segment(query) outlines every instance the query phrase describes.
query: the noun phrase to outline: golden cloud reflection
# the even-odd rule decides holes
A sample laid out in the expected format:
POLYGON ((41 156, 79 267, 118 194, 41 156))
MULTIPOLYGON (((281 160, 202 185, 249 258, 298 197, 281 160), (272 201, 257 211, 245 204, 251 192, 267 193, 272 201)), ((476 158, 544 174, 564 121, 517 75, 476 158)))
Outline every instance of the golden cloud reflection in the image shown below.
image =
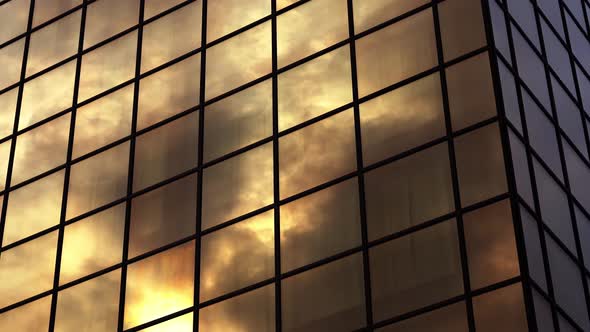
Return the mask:
POLYGON ((133 264, 128 267, 127 284, 125 307, 125 315, 124 327, 127 329, 192 306, 193 305, 195 246, 194 242, 190 242, 133 264))
MULTIPOLYGON (((269 211, 204 236, 199 254, 193 241, 129 265, 123 323, 127 329, 193 306, 195 253, 201 256, 200 301, 206 301, 274 276, 274 210, 269 211)), ((266 22, 207 50, 207 68, 200 68, 201 56, 195 55, 141 80, 137 127, 142 129, 197 105, 201 70, 207 69, 206 89, 208 100, 271 72, 271 24, 266 22)), ((360 245, 358 181, 351 179, 281 207, 281 268, 283 273, 360 245)), ((375 162, 428 141, 444 131, 438 75, 433 75, 360 106, 365 162, 375 162)), ((356 170, 354 115, 350 109, 280 138, 280 193, 282 199, 356 170)), ((203 170, 203 229, 209 228, 273 203, 273 144, 265 144, 203 170)), ((280 75, 278 94, 280 131, 352 102, 350 50, 346 45, 280 75)), ((359 79, 363 96, 428 68, 436 62, 434 50, 399 52, 422 37, 428 45, 432 36, 432 17, 429 10, 358 41, 359 79)), ((206 107, 204 142, 207 162, 272 135, 272 83, 268 80, 206 107)), ((196 180, 193 174, 133 200, 130 255, 135 256, 195 233, 196 180)), ((306 284, 323 291, 343 270, 350 279, 333 283, 350 294, 326 291, 312 316, 327 325, 345 315, 352 325, 363 326, 362 262, 357 255, 287 281, 287 324, 294 329, 320 327, 309 320, 304 304, 317 293, 305 293, 306 284), (334 306, 334 298, 344 300, 334 306)), ((72 281, 121 262, 125 210, 122 204, 65 227, 60 284, 72 281)), ((137 138, 134 187, 136 191, 197 166, 198 113, 190 114, 137 138)), ((279 57, 283 66, 348 37, 346 0, 315 0, 279 17, 279 57)), ((68 220, 124 196, 127 183, 129 145, 128 141, 72 166, 67 211, 68 220)), ((0 307, 49 289, 53 280, 56 236, 55 232, 1 254, 0 269, 0 307), (33 267, 21 262, 36 262, 33 267), (36 285, 26 289, 24 283, 36 285)), ((78 157, 130 134, 134 85, 130 85, 77 110, 73 157, 78 157)), ((71 331, 88 321, 94 330, 109 331, 118 303, 119 270, 64 290, 60 295, 57 325, 60 331, 71 331), (92 321, 86 316, 99 306, 104 314, 92 321), (100 295, 100 302, 79 306, 79 302, 100 295)), ((199 325, 204 332, 274 331, 274 284, 201 309, 199 325)), ((147 26, 144 31, 143 72, 200 46, 200 0, 147 26)), ((70 116, 64 116, 19 137, 15 178, 20 181, 63 163, 70 116), (49 129, 63 120, 61 129, 49 129)), ((25 84, 20 125, 21 129, 72 106, 75 62, 71 62, 25 84)), ((40 196, 22 198, 37 205, 14 215, 22 187, 10 195, 5 244, 28 235, 10 228, 25 225, 28 232, 43 230, 58 222, 64 174, 58 173, 30 185, 40 196)), ((132 76, 127 61, 135 60, 135 32, 83 57, 81 98, 90 97, 132 76)), ((269 13, 269 2, 225 0, 210 4, 208 39, 215 39, 269 13), (225 14, 240 18, 227 24, 225 14)), ((421 164, 439 165, 418 156, 418 166, 408 162, 402 164, 419 171, 409 172, 412 181, 396 197, 405 204, 393 205, 400 216, 434 217, 448 211, 422 207, 412 195, 433 184, 419 172, 421 164)), ((357 4, 359 28, 377 24, 418 4, 373 0, 357 4)), ((193 317, 191 312, 142 331, 192 331, 193 317)), ((0 132, 11 133, 14 120, 9 118, 16 89, 0 96, 8 117, 0 117, 0 132)), ((181 2, 177 0, 162 1, 146 0, 146 18, 181 2)), ((116 31, 96 28, 90 44, 116 31)), ((39 59, 38 69, 63 56, 60 49, 48 59, 39 59)), ((7 160, 10 143, 0 144, 0 164, 7 160)), ((446 181, 441 189, 425 196, 446 200, 446 181)), ((31 328, 25 316, 14 318, 13 326, 31 328)), ((134 5, 130 5, 124 24, 132 24, 134 5)), ((19 313, 0 314, 0 330, 4 320, 19 313)), ((279 0, 279 9, 296 1, 279 0)), ((385 219, 382 211, 369 218, 385 219)), ((0 186, 4 185, 4 171, 0 169, 0 186)), ((393 179, 379 180, 391 186, 393 179)), ((440 149, 446 157, 446 145, 440 149)), ((100 2, 90 5, 89 12, 100 2)))

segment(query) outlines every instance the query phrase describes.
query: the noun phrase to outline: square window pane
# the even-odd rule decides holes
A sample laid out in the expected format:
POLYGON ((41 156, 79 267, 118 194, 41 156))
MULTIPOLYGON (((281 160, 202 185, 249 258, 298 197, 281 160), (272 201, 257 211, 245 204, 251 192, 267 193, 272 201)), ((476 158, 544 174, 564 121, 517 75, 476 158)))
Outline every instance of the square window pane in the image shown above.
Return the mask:
POLYGON ((71 169, 67 213, 67 219, 69 219, 109 203, 126 195, 129 152, 129 143, 126 142, 90 158, 82 161, 73 165, 71 169))
POLYGON ((363 159, 365 164, 371 164, 446 135, 446 131, 439 74, 434 74, 404 86, 366 102, 360 105, 360 115, 363 145, 363 159))
POLYGON ((439 4, 440 22, 440 26, 442 38, 442 43, 445 60, 449 60, 476 49, 486 44, 486 38, 483 20, 481 5, 480 1, 464 0, 448 0, 439 4))
POLYGON ((492 124, 477 130, 458 137, 455 142, 457 167, 460 188, 461 190, 461 201, 464 207, 491 197, 505 193, 507 190, 507 186, 502 144, 500 140, 498 124, 492 124))
POLYGON ((488 53, 483 53, 452 66, 447 69, 447 84, 449 96, 449 104, 453 130, 459 130, 492 117, 496 115, 496 108, 494 91, 489 62, 489 57, 488 53))
POLYGON ((272 135, 272 85, 270 79, 259 84, 207 106, 205 110, 204 143, 204 162, 217 158, 268 137, 272 135))
POLYGON ((266 22, 214 46, 207 50, 206 73, 207 71, 205 92, 207 101, 225 92, 229 91, 265 75, 271 72, 272 68, 271 31, 271 22, 266 22))
POLYGON ((463 293, 463 282, 456 223, 452 220, 443 222, 375 247, 369 250, 371 273, 371 283, 374 319, 378 321, 392 317, 445 300, 463 293))
POLYGON ((85 54, 82 59, 79 94, 79 101, 85 100, 126 81, 134 77, 137 42, 137 32, 134 31, 89 53, 85 54))
POLYGON ((51 289, 53 285, 54 269, 54 265, 56 256, 57 236, 57 231, 55 231, 9 250, 3 252, 0 261, 0 293, 3 295, 0 298, 0 307, 4 307, 51 289))
POLYGON ((279 171, 280 177, 281 198, 285 198, 356 170, 356 156, 353 110, 347 110, 285 136, 279 139, 280 153, 279 171))
POLYGON ((319 51, 348 38, 348 25, 347 2, 344 0, 315 0, 303 4, 277 17, 277 30, 278 38, 277 42, 278 60, 278 66, 283 67, 294 62, 319 51))
POLYGON ((64 290, 59 293, 56 311, 55 331, 60 332, 75 332, 79 331, 92 332, 114 331, 117 329, 119 305, 120 281, 121 274, 120 269, 106 274, 64 290))
POLYGON ((432 10, 428 9, 360 39, 356 43, 358 73, 359 95, 362 97, 436 66, 437 62, 437 55, 432 10))
POLYGON ((464 302, 460 302, 423 314, 421 314, 415 317, 378 329, 379 332, 397 332, 418 331, 441 332, 466 332, 469 330, 467 320, 466 305, 464 302))
POLYGON ((28 82, 24 85, 19 122, 19 130, 27 127, 59 112, 67 109, 72 106, 73 98, 74 78, 76 67, 76 62, 72 61, 28 82))
POLYGON ((51 24, 35 32, 31 36, 26 72, 28 77, 75 54, 78 50, 80 27, 81 9, 51 24))
POLYGON ((8 202, 4 232, 3 245, 10 244, 58 224, 60 220, 64 182, 64 171, 60 171, 11 192, 8 202))
POLYGON ((195 233, 196 221, 197 186, 197 176, 194 174, 135 198, 132 202, 129 247, 129 256, 132 257, 160 247, 195 233))
POLYGON ((40 174, 63 164, 66 162, 66 155, 68 146, 70 123, 70 114, 67 114, 23 134, 17 137, 14 159, 14 166, 12 174, 12 184, 16 184, 40 174))
POLYGON ((25 38, 21 38, 21 39, 0 49, 0 90, 19 81, 20 80, 21 70, 23 59, 23 54, 25 42, 25 38))
POLYGON ((0 315, 0 330, 5 331, 43 331, 48 330, 52 296, 47 296, 43 298, 11 310, 0 315))
POLYGON ((87 8, 84 37, 84 47, 87 48, 112 36, 132 26, 138 24, 139 20, 139 0, 129 0, 125 1, 115 0, 101 0, 89 4, 87 8))
POLYGON ((469 266, 471 287, 475 290, 519 275, 519 266, 511 210, 509 201, 504 201, 482 208, 464 215, 464 228, 469 266))
POLYGON ((113 207, 76 222, 65 227, 60 272, 60 284, 64 284, 99 271, 112 266, 120 262, 122 257, 124 226, 125 222, 125 204, 120 204, 113 207))
POLYGON ((145 78, 140 81, 140 85, 139 100, 137 122, 140 130, 163 120, 199 104, 200 74, 201 55, 198 54, 164 69, 145 78))
POLYGON ((29 14, 29 10, 30 0, 13 0, 0 6, 0 43, 3 43, 23 33, 26 31, 29 14))
POLYGON ((36 26, 49 20, 77 6, 82 4, 82 0, 69 0, 49 1, 45 1, 35 1, 34 11, 33 26, 36 26))
POLYGON ((297 67, 280 75, 278 79, 278 94, 279 130, 283 130, 352 102, 352 87, 349 46, 345 46, 297 67))
POLYGON ((283 331, 287 332, 296 331, 327 331, 354 330, 362 327, 366 324, 364 303, 365 303, 363 268, 362 258, 361 254, 355 254, 286 279, 282 281, 282 312, 283 331))
POLYGON ((271 14, 271 1, 267 0, 251 0, 247 1, 239 0, 215 0, 207 3, 207 42, 210 42, 239 29, 266 16, 271 14))
POLYGON ((7 136, 12 134, 14 126, 16 108, 18 93, 18 88, 15 88, 0 95, 0 138, 3 138, 7 136))
POLYGON ((208 168, 204 169, 203 180, 203 198, 202 229, 206 229, 273 203, 273 151, 272 144, 270 143, 246 152, 208 168))
POLYGON ((214 232, 203 237, 201 244, 201 266, 200 301, 203 302, 236 290, 246 287, 274 276, 274 211, 270 210, 261 214, 214 232))
POLYGON ((161 18, 146 25, 143 31, 143 37, 141 67, 141 71, 145 72, 198 48, 201 46, 201 29, 202 1, 195 1, 168 14, 161 18))
POLYGON ((269 285, 229 299, 206 307, 200 310, 199 317, 199 331, 246 331, 269 332, 275 331, 275 289, 274 285, 269 285))
POLYGON ((399 16, 411 10, 431 2, 428 0, 416 0, 412 1, 402 0, 353 0, 355 32, 358 33, 366 30, 376 25, 384 22, 388 20, 399 16))
POLYGON ((473 299, 473 305, 475 320, 475 324, 478 331, 486 332, 499 331, 513 332, 528 331, 526 316, 521 285, 516 284, 501 289, 478 296, 473 299))
POLYGON ((358 192, 358 183, 356 179, 351 179, 282 206, 280 207, 281 225, 280 229, 281 237, 281 270, 285 272, 336 254, 360 245, 361 241, 361 233, 360 212, 358 192))
POLYGON ((450 167, 447 144, 440 144, 433 147, 367 173, 365 185, 369 239, 373 240, 408 228, 454 211, 454 201, 450 167))
POLYGON ((144 15, 145 15, 144 19, 148 19, 183 2, 186 0, 145 0, 145 11, 144 15))
POLYGON ((78 109, 76 116, 76 129, 74 133, 74 140, 72 156, 76 158, 86 154, 131 134, 131 122, 133 102, 133 85, 129 85, 78 109))
POLYGON ((198 113, 192 113, 138 137, 136 142, 134 175, 133 184, 134 191, 136 191, 181 173, 197 166, 198 134, 198 113))
POLYGON ((193 241, 174 248, 129 265, 127 275, 124 319, 124 329, 128 329, 187 308, 193 306, 195 247, 194 241, 193 241))

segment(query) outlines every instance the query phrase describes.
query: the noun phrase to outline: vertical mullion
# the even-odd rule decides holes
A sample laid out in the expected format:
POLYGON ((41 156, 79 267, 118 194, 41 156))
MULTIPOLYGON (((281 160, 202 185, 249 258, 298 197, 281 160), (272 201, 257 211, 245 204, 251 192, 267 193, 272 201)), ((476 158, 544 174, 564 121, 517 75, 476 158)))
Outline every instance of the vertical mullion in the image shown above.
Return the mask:
POLYGON ((357 163, 359 203, 360 207, 360 222, 362 241, 363 268, 364 280, 365 306, 366 322, 367 326, 372 327, 373 323, 372 296, 368 246, 368 230, 366 208, 366 203, 364 179, 364 175, 363 171, 364 167, 362 148, 360 113, 358 85, 355 36, 353 0, 347 0, 349 35, 350 45, 351 73, 354 117, 356 156, 357 163))
POLYGON ((453 184, 454 206, 456 213, 456 220, 462 268, 463 281, 469 331, 475 331, 475 322, 474 318, 472 297, 465 238, 462 212, 457 168, 450 109, 446 79, 446 73, 444 63, 444 56, 440 23, 437 0, 432 0, 432 7, 434 22, 433 21, 436 38, 439 72, 442 96, 448 146, 448 155, 450 162, 451 175, 453 184))
POLYGON ((194 295, 193 303, 194 307, 193 316, 193 331, 199 332, 199 318, 200 288, 201 242, 202 236, 201 232, 202 222, 202 206, 203 170, 204 156, 203 152, 204 148, 205 94, 206 78, 206 54, 207 32, 207 0, 202 0, 201 27, 201 54, 199 95, 198 138, 198 148, 197 181, 196 224, 195 230, 197 234, 195 241, 194 289, 193 295, 194 295))
POLYGON ((87 8, 88 5, 86 0, 83 1, 80 25, 78 47, 76 61, 76 67, 73 92, 72 109, 70 113, 70 126, 67 152, 65 169, 64 182, 61 210, 58 232, 58 240, 56 253, 54 279, 53 286, 53 290, 49 323, 49 332, 54 330, 56 315, 58 295, 59 280, 61 264, 61 255, 63 248, 63 244, 67 206, 72 156, 77 108, 78 97, 82 62, 82 56, 87 8))
POLYGON ((281 279, 281 254, 280 231, 280 189, 279 166, 279 142, 278 95, 278 51, 277 0, 271 0, 271 7, 272 63, 272 126, 273 148, 273 189, 274 211, 274 238, 275 278, 275 332, 282 332, 282 302, 281 279))
POLYGON ((131 134, 129 156, 126 201, 125 223, 124 227, 123 246, 120 285, 118 323, 117 331, 124 331, 124 316, 125 302, 127 275, 129 238, 132 201, 130 197, 133 192, 133 180, 135 156, 135 152, 137 125, 137 119, 139 96, 142 50, 143 27, 145 0, 139 0, 138 28, 135 70, 134 79, 134 95, 132 109, 131 134))
POLYGON ((4 197, 0 211, 0 249, 3 244, 3 236, 6 220, 7 208, 10 191, 12 171, 14 163, 14 159, 17 141, 17 135, 24 88, 29 49, 31 34, 35 3, 35 0, 30 0, 29 14, 25 39, 25 43, 23 51, 23 56, 21 66, 21 70, 18 89, 17 100, 15 111, 13 130, 11 136, 11 144, 6 174, 4 193, 4 197))
POLYGON ((513 166, 508 126, 507 124, 508 120, 505 109, 500 76, 493 31, 491 14, 488 0, 481 0, 486 33, 486 38, 489 49, 488 56, 490 63, 497 111, 499 115, 499 121, 503 150, 503 154, 509 190, 511 210, 518 254, 523 291, 525 302, 525 309, 527 316, 527 321, 529 329, 534 331, 538 330, 537 322, 535 318, 535 311, 530 280, 530 275, 524 233, 522 218, 518 201, 518 192, 516 182, 516 174, 513 166))

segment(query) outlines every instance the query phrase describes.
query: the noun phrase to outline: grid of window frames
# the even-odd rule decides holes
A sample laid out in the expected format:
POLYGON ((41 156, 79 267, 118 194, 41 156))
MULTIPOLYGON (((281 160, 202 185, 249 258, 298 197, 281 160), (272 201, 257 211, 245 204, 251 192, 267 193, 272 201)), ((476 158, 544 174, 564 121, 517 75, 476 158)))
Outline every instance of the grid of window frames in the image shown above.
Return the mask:
POLYGON ((532 290, 531 295, 539 331, 590 331, 589 311, 590 257, 590 190, 589 134, 590 120, 590 37, 589 15, 590 3, 586 0, 538 0, 534 1, 494 0, 489 3, 493 29, 497 68, 503 96, 503 106, 508 122, 507 134, 511 150, 515 182, 519 203, 518 211, 526 248, 527 266, 531 280, 532 290))
MULTIPOLYGON (((514 205, 509 200, 505 158, 495 100, 496 93, 491 67, 501 63, 489 48, 488 0, 308 0, 122 1, 114 0, 0 1, 0 214, 0 331, 345 331, 349 330, 406 331, 528 330, 527 314, 519 264, 527 256, 515 240, 514 205)), ((564 315, 564 324, 573 323, 566 305, 549 299, 548 310, 564 315)), ((544 251, 554 237, 556 248, 568 249, 550 228, 538 228, 550 235, 542 238, 544 251)), ((550 180, 554 173, 541 162, 550 180)), ((541 288, 536 299, 548 298, 541 288)), ((576 202, 567 190, 570 207, 576 202)), ((525 150, 534 151, 526 139, 525 150)), ((566 258, 576 251, 562 251, 566 258)))

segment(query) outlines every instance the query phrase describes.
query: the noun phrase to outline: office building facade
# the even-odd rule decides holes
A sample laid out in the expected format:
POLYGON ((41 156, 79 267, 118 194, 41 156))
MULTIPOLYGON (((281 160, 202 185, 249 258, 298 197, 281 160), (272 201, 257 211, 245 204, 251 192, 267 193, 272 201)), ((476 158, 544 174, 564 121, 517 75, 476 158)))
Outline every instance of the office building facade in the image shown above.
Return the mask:
POLYGON ((476 331, 590 331, 590 1, 580 0, 2 0, 0 6, 0 331, 9 331, 476 331))

